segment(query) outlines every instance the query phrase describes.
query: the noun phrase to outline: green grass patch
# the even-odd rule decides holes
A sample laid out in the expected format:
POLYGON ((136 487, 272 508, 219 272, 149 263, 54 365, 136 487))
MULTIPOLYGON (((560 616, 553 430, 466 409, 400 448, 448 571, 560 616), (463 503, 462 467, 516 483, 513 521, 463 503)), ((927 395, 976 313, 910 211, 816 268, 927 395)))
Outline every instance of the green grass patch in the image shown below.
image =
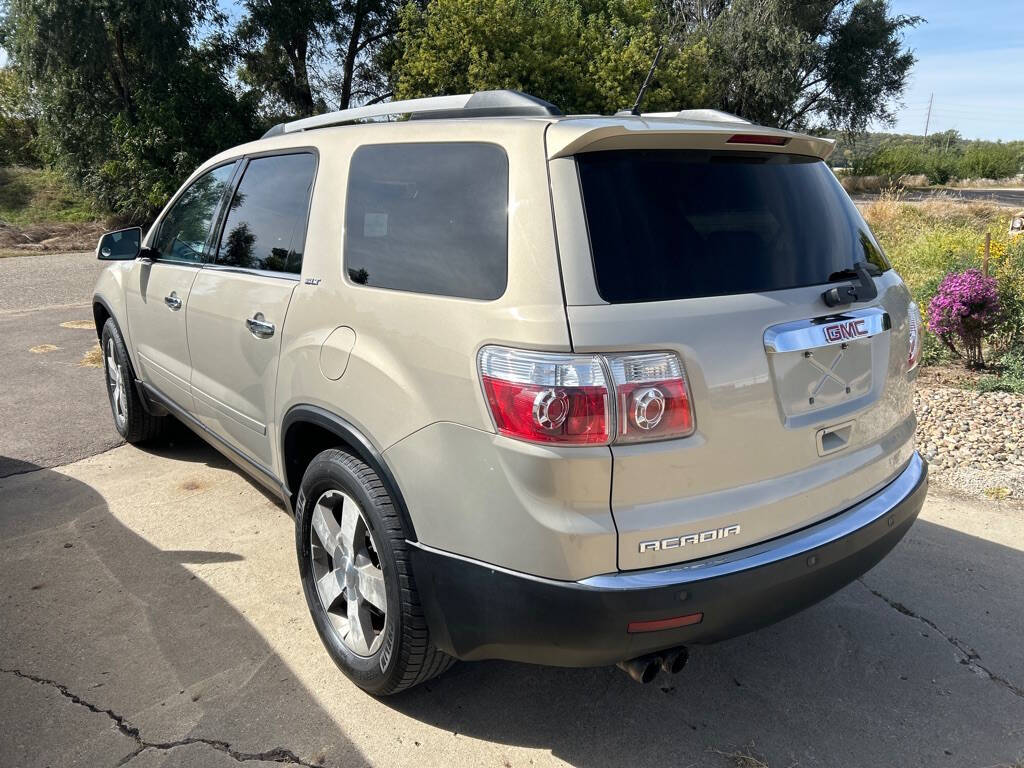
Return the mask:
POLYGON ((42 224, 63 223, 83 223, 95 221, 101 217, 86 198, 69 187, 61 177, 54 171, 16 167, 2 167, 0 171, 0 221, 15 227, 25 227, 42 224))

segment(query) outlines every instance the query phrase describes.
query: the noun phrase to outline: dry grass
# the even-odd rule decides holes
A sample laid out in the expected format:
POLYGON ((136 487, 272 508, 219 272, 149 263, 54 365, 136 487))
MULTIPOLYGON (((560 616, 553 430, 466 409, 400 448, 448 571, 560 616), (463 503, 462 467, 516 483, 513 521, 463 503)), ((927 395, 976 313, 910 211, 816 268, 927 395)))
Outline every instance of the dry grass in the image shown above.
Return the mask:
POLYGON ((51 352, 56 351, 60 348, 53 344, 42 344, 31 347, 28 351, 35 354, 45 354, 51 352))
POLYGON ((59 324, 62 328, 86 330, 94 330, 95 326, 93 321, 74 320, 76 321, 69 321, 59 324))
POLYGON ((951 180, 946 186, 954 188, 1018 188, 1024 186, 1024 175, 1017 175, 1017 176, 998 179, 973 179, 951 180))
POLYGON ((910 187, 929 187, 927 175, 921 174, 907 175, 896 178, 878 175, 874 176, 859 176, 845 175, 840 178, 840 183, 849 194, 864 193, 892 192, 910 187))
POLYGON ((78 364, 79 367, 103 368, 103 355, 102 350, 98 342, 89 350, 88 350, 78 364))

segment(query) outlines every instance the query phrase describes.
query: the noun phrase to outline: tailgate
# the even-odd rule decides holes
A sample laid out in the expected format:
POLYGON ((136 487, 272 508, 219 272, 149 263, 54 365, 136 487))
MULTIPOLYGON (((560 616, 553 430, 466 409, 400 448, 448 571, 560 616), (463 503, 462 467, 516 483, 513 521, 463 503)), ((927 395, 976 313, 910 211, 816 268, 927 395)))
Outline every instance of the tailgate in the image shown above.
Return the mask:
POLYGON ((783 535, 842 511, 887 483, 910 458, 913 444, 912 377, 906 372, 909 346, 908 294, 857 211, 825 165, 809 158, 751 152, 643 149, 587 153, 550 162, 572 344, 575 352, 672 350, 680 356, 688 381, 697 431, 688 438, 613 446, 612 510, 619 537, 619 568, 636 569, 700 559, 783 535), (878 296, 869 301, 830 309, 821 298, 826 288, 848 285, 856 263, 869 264, 878 296))

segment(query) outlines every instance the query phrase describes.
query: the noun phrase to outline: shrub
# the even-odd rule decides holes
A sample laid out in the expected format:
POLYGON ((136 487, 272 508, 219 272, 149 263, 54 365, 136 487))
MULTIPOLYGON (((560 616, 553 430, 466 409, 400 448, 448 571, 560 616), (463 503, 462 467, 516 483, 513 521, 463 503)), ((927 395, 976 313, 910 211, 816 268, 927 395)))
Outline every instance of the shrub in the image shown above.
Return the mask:
POLYGON ((959 162, 959 177, 965 179, 981 178, 986 179, 1000 179, 1014 176, 1020 169, 1017 153, 1009 146, 999 143, 986 142, 972 144, 966 149, 959 162))
POLYGON ((993 240, 991 251, 992 268, 998 283, 1001 312, 1001 319, 998 325, 995 336, 999 352, 1008 353, 1016 351, 1024 355, 1024 237, 1017 237, 1010 241, 993 240))
POLYGON ((977 367, 983 364, 982 341, 995 329, 1000 318, 1000 305, 996 278, 984 276, 978 269, 969 269, 962 272, 955 272, 948 275, 941 281, 928 309, 928 326, 957 356, 962 357, 969 366, 977 367), (957 348, 953 340, 956 336, 963 350, 957 348))

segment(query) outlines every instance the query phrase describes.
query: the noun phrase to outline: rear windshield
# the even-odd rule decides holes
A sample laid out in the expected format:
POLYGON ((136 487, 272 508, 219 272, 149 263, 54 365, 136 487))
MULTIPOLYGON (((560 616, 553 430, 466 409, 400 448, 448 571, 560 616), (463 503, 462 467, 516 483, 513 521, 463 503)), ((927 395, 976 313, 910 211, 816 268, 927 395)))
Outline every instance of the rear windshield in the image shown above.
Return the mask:
POLYGON ((874 274, 890 268, 863 219, 825 163, 815 158, 781 154, 685 150, 628 150, 585 153, 577 157, 598 291, 603 299, 614 304, 762 292, 847 280, 855 262, 866 261, 874 274))

